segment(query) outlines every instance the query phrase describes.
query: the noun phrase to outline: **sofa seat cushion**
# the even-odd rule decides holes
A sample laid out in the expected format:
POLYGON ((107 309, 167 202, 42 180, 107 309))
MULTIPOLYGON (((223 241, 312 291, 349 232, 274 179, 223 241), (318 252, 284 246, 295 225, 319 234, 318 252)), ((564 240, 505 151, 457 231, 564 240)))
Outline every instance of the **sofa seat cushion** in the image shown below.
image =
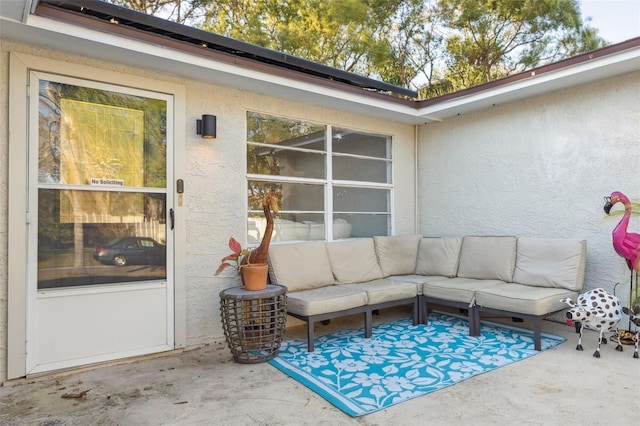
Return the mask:
POLYGON ((416 283, 399 281, 386 279, 380 279, 362 283, 354 284, 353 285, 366 291, 368 303, 370 305, 417 297, 418 291, 416 283))
POLYGON ((374 236, 375 249, 380 266, 384 276, 415 274, 416 262, 419 244, 422 237, 419 235, 409 235, 407 236, 374 236))
POLYGON ((455 277, 457 271, 460 251, 462 242, 462 238, 441 238, 430 237, 421 239, 419 246, 415 273, 422 275, 455 277))
POLYGON ((517 255, 513 281, 517 283, 542 287, 561 288, 579 292, 583 287, 586 255, 586 241, 580 240, 544 238, 521 238, 517 239, 517 255))
POLYGON ((477 290, 504 285, 504 281, 498 280, 482 280, 466 278, 446 278, 440 277, 435 280, 423 283, 423 295, 437 299, 468 303, 473 306, 475 299, 475 294, 477 290))
POLYGON ((463 238, 457 275, 459 277, 490 280, 494 279, 508 282, 512 281, 516 258, 516 237, 510 236, 466 236, 463 238))
POLYGON ((512 283, 480 289, 476 293, 476 304, 482 307, 491 308, 506 311, 539 316, 565 309, 567 305, 559 301, 563 298, 569 298, 575 301, 579 293, 565 289, 538 287, 512 283))
POLYGON ((289 292, 311 289, 334 284, 334 277, 330 265, 328 254, 324 242, 307 242, 309 243, 279 244, 270 246, 268 258, 269 268, 269 275, 272 283, 286 286, 289 292))
POLYGON ((413 274, 408 275, 394 275, 386 277, 385 279, 397 281, 402 282, 410 282, 416 284, 417 294, 422 294, 423 283, 430 281, 436 281, 440 279, 445 279, 449 277, 437 276, 428 276, 413 274))
POLYGON ((367 305, 367 291, 357 286, 359 284, 351 284, 349 285, 335 285, 313 289, 287 293, 287 311, 295 314, 307 316, 322 314, 360 307, 367 305))
POLYGON ((333 274, 338 283, 356 283, 369 281, 383 278, 382 272, 378 264, 372 237, 371 238, 353 239, 345 241, 327 243, 326 246, 333 274))

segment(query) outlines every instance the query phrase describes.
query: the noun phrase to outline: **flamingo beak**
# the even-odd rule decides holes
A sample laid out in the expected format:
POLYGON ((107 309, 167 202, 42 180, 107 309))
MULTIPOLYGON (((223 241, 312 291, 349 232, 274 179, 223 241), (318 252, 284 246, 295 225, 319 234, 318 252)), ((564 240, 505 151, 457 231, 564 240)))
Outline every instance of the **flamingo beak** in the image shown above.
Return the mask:
POLYGON ((605 201, 604 210, 606 214, 609 214, 611 209, 613 206, 613 204, 611 202, 611 197, 604 197, 605 201))

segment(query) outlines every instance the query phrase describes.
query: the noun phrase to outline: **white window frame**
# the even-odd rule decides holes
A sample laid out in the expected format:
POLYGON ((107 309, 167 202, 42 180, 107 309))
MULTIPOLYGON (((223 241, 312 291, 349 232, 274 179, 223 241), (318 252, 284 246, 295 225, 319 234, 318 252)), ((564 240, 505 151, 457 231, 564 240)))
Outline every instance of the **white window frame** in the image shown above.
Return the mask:
MULTIPOLYGON (((347 214, 387 216, 387 235, 394 235, 394 184, 393 180, 394 172, 394 144, 392 135, 378 133, 347 126, 342 126, 313 122, 325 127, 325 150, 321 151, 296 147, 286 147, 287 150, 313 153, 314 154, 325 154, 325 162, 326 178, 311 178, 267 175, 247 173, 247 186, 250 181, 320 185, 324 187, 324 228, 326 241, 333 241, 333 215, 338 214, 347 214), (380 189, 387 190, 389 195, 388 206, 389 210, 385 212, 364 212, 360 211, 340 212, 335 213, 333 202, 334 187, 343 187, 369 189, 380 189), (334 128, 346 129, 387 139, 387 148, 388 158, 373 157, 359 154, 333 153, 333 138, 334 128), (347 180, 333 180, 333 161, 334 157, 346 157, 374 161, 379 161, 387 163, 387 170, 388 182, 384 183, 378 182, 347 180)), ((255 113, 285 120, 297 120, 307 122, 313 121, 283 116, 269 113, 247 110, 246 114, 255 113)), ((268 148, 273 148, 272 144, 252 142, 245 140, 246 145, 262 146, 268 148)), ((247 220, 249 214, 259 214, 261 211, 249 210, 247 205, 247 220)), ((310 213, 307 211, 301 211, 287 210, 286 213, 310 213)))

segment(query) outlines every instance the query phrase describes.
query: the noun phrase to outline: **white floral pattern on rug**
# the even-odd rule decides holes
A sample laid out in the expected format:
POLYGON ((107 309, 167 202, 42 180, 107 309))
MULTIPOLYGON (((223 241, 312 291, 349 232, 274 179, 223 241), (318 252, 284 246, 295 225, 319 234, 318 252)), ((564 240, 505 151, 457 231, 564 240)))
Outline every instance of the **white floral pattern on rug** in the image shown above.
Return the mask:
MULTIPOLYGON (((307 341, 299 339, 283 341, 278 357, 268 362, 314 391, 351 416, 360 416, 446 387, 475 376, 535 355, 533 333, 528 330, 486 322, 482 323, 481 336, 468 336, 468 321, 464 318, 431 311, 427 325, 413 326, 409 318, 375 326, 371 339, 365 339, 363 329, 346 330, 315 338, 315 352, 307 353, 307 341)), ((542 352, 561 343, 566 340, 561 337, 542 333, 542 352)))

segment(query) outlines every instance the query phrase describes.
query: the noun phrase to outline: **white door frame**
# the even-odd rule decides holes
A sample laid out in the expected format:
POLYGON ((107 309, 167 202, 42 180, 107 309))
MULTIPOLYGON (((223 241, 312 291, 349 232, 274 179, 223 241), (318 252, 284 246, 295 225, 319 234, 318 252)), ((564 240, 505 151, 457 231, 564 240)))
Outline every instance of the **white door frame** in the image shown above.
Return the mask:
MULTIPOLYGON (((181 85, 109 71, 102 69, 23 54, 10 53, 9 110, 9 169, 8 220, 9 224, 8 287, 8 322, 7 379, 22 377, 27 373, 26 341, 28 324, 27 293, 28 272, 27 263, 29 255, 27 251, 28 224, 36 213, 27 212, 29 181, 28 176, 29 72, 33 70, 62 75, 169 94, 174 97, 174 110, 168 112, 174 116, 174 144, 173 161, 174 179, 180 179, 185 173, 185 88, 181 85)), ((186 238, 186 208, 178 202, 175 192, 166 196, 173 197, 175 208, 174 249, 174 348, 186 347, 186 291, 185 268, 186 238)), ((37 95, 37 87, 30 94, 37 95)))

